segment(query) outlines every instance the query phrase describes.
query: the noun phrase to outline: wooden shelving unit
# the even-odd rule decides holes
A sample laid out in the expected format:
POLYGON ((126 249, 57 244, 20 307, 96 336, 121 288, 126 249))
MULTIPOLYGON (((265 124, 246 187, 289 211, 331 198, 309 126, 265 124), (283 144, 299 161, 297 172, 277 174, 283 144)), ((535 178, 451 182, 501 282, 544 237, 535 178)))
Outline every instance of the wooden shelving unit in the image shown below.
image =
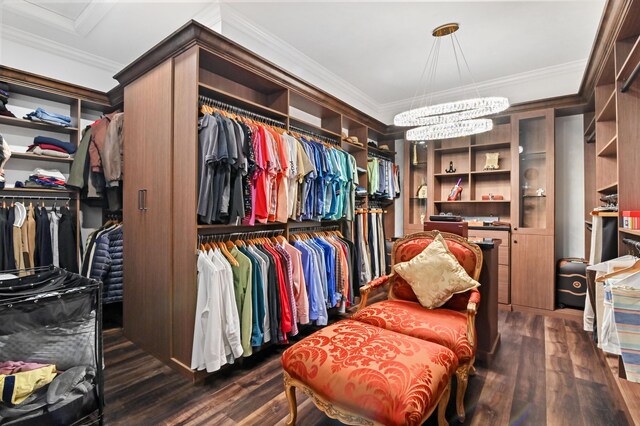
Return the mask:
MULTIPOLYGON (((608 54, 599 65, 602 70, 596 80, 595 93, 595 144, 588 143, 584 146, 587 154, 589 145, 595 145, 595 149, 590 148, 591 158, 585 157, 585 164, 595 170, 595 184, 590 185, 591 194, 585 194, 593 205, 585 205, 587 214, 597 204, 600 195, 618 193, 618 211, 640 210, 640 193, 637 188, 637 183, 640 179, 640 151, 637 144, 640 139, 640 128, 637 123, 640 112, 640 81, 629 79, 640 64, 640 4, 632 1, 622 17, 621 25, 611 45, 607 46, 608 54)), ((629 424, 640 424, 640 384, 631 382, 621 377, 619 369, 622 364, 619 356, 603 355, 609 368, 608 380, 609 385, 626 414, 629 424)), ((618 218, 618 255, 633 253, 621 240, 625 239, 640 240, 640 230, 620 228, 622 218, 615 212, 606 214, 618 218)), ((589 143, 590 129, 591 125, 588 125, 585 135, 589 143)))

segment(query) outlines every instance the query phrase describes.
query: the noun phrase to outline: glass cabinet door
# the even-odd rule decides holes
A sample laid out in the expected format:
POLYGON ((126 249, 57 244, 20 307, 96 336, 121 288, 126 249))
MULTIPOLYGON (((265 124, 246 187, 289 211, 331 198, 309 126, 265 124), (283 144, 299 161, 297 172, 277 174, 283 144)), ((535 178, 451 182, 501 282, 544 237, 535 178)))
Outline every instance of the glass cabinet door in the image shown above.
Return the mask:
POLYGON ((518 138, 518 179, 517 183, 518 199, 518 227, 524 229, 536 229, 543 230, 553 228, 553 196, 553 126, 553 114, 550 118, 548 112, 533 116, 517 118, 518 138))

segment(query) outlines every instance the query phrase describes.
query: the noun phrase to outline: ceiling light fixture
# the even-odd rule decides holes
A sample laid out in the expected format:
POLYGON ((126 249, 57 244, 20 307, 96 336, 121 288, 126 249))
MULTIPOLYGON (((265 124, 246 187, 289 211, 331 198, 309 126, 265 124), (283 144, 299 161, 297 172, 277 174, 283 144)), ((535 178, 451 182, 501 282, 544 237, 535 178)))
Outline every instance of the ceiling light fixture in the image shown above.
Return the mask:
POLYGON ((493 126, 487 123, 490 119, 476 120, 479 118, 506 110, 509 106, 508 99, 503 97, 481 97, 476 87, 470 69, 455 33, 460 28, 458 23, 450 23, 440 26, 433 30, 432 35, 436 39, 432 47, 423 71, 420 82, 424 79, 425 73, 429 70, 423 96, 417 97, 417 89, 410 110, 397 114, 394 118, 394 124, 398 126, 423 126, 407 132, 407 140, 428 140, 423 137, 430 135, 429 140, 465 136, 491 130, 493 126), (450 36, 452 47, 461 84, 462 78, 458 57, 459 53, 471 77, 477 97, 459 101, 430 105, 430 98, 426 106, 413 108, 413 104, 425 95, 427 90, 432 84, 436 74, 441 41, 446 36, 450 36), (443 137, 431 137, 435 135, 440 135, 443 137))
POLYGON ((473 119, 448 123, 435 124, 427 126, 423 126, 411 129, 406 132, 406 139, 412 141, 417 141, 438 140, 466 136, 491 131, 493 127, 493 122, 489 119, 473 119))

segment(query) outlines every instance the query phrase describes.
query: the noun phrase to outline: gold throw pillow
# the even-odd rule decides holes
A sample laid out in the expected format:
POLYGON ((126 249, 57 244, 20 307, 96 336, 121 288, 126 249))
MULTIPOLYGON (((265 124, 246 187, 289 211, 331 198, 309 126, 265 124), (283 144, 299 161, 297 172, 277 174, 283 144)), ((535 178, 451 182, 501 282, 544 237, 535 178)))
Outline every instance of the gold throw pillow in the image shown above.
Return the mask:
POLYGON ((471 278, 449 250, 442 235, 438 234, 432 243, 425 248, 422 252, 409 261, 395 264, 394 269, 412 288, 423 307, 433 309, 441 306, 449 300, 454 294, 461 293, 480 286, 478 282, 471 278))

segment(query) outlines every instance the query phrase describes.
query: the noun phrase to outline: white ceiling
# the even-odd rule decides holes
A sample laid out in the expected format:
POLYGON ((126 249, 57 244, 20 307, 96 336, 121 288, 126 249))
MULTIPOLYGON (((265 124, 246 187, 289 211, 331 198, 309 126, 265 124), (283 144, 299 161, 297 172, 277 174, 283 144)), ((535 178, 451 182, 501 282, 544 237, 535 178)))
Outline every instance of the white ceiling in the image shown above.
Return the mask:
MULTIPOLYGON (((369 95, 378 103, 383 104, 413 97, 427 59, 428 53, 434 41, 430 31, 442 23, 459 22, 462 28, 456 34, 475 80, 480 82, 583 59, 588 57, 602 10, 603 1, 580 2, 440 2, 395 4, 391 3, 368 4, 364 3, 308 4, 274 3, 258 7, 254 4, 242 3, 234 4, 233 8, 274 35, 286 41, 369 95), (295 16, 292 20, 283 21, 283 16, 295 16)), ((450 89, 460 85, 450 37, 442 40, 437 73, 433 90, 439 91, 450 89)), ((464 73, 463 85, 472 83, 468 73, 464 73)))
MULTIPOLYGON (((31 38, 30 47, 54 45, 60 54, 108 70, 113 74, 190 19, 194 18, 209 25, 312 83, 375 116, 386 121, 394 113, 409 105, 417 90, 422 93, 421 75, 433 42, 431 30, 439 24, 452 21, 460 23, 461 28, 457 35, 481 94, 504 95, 521 102, 538 98, 575 93, 578 89, 606 0, 542 1, 504 0, 500 1, 348 2, 248 2, 238 1, 219 3, 209 1, 93 0, 48 1, 44 0, 1 0, 2 36, 19 43, 21 39, 31 38)), ((463 81, 459 79, 450 44, 443 44, 440 51, 438 73, 428 93, 436 93, 438 99, 465 94, 461 87, 471 84, 470 75, 463 71, 463 81)), ((105 86, 112 87, 116 81, 105 82, 105 86)))

